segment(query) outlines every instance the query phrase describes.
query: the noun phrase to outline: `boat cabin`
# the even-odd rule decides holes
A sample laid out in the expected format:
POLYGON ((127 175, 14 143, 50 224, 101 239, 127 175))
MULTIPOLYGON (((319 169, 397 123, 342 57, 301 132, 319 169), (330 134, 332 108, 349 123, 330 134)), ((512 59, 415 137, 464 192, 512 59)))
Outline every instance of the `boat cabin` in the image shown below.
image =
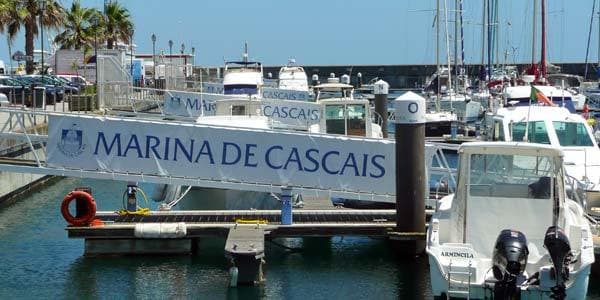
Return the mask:
POLYGON ((264 86, 263 73, 263 68, 261 63, 244 60, 242 61, 230 61, 225 63, 223 83, 223 90, 225 95, 260 95, 263 84, 264 86))
POLYGON ((353 94, 353 86, 341 83, 325 83, 313 87, 316 102, 322 106, 322 115, 320 123, 311 126, 311 131, 316 131, 326 133, 354 136, 382 138, 382 136, 380 124, 374 124, 370 105, 368 100, 364 99, 354 99, 353 94))
MULTIPOLYGON (((561 89, 551 86, 536 85, 535 88, 542 92, 547 97, 556 105, 560 107, 565 107, 568 111, 573 113, 577 111, 574 102, 572 93, 565 89, 561 89)), ((504 102, 504 106, 529 106, 531 102, 530 98, 532 89, 531 86, 508 86, 503 89, 502 95, 504 102)))
POLYGON ((295 60, 291 59, 288 65, 282 67, 279 72, 278 77, 278 88, 280 89, 302 91, 309 91, 308 83, 308 79, 305 71, 302 67, 295 65, 295 60))

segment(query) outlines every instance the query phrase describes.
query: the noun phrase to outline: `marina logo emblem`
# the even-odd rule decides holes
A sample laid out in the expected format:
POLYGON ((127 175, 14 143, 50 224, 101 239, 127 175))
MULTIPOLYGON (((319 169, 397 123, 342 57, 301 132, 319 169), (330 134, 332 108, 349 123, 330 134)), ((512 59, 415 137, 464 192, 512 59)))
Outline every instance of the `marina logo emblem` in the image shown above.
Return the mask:
POLYGON ((77 124, 73 124, 69 129, 62 129, 61 135, 61 139, 58 145, 58 149, 66 156, 71 157, 76 157, 80 155, 84 151, 85 147, 83 143, 83 131, 78 128, 77 124))

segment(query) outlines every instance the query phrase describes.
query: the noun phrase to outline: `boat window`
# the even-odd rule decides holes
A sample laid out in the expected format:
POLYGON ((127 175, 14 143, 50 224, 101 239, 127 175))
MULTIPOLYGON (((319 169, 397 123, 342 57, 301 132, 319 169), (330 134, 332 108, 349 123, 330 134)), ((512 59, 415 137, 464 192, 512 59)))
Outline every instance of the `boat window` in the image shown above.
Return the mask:
POLYGON ((494 124, 494 129, 493 138, 492 136, 493 141, 503 141, 505 140, 504 135, 504 131, 502 121, 495 121, 494 124))
POLYGON ((558 121, 553 121, 553 126, 556 132, 559 142, 561 146, 593 146, 593 143, 583 123, 570 122, 558 121))
MULTIPOLYGON (((527 134, 528 136, 528 141, 534 143, 546 144, 550 144, 547 129, 544 121, 528 121, 529 126, 527 134)), ((526 131, 526 122, 511 123, 512 137, 512 141, 523 141, 526 131)))
POLYGON ((555 177, 553 158, 542 156, 499 155, 493 154, 473 154, 470 159, 469 186, 469 192, 470 196, 491 197, 516 198, 535 198, 550 199, 551 195, 551 187, 555 177))
POLYGON ((231 108, 231 115, 245 115, 245 105, 232 105, 231 108))
POLYGON ((224 88, 224 94, 229 95, 253 95, 258 93, 256 85, 237 84, 233 84, 231 85, 225 85, 224 88))
POLYGON ((326 132, 336 134, 345 134, 344 109, 344 105, 326 105, 325 109, 326 125, 326 132))
POLYGON ((365 118, 366 114, 365 110, 365 106, 361 104, 351 104, 347 106, 348 122, 347 126, 348 130, 347 135, 360 136, 366 136, 366 125, 365 118))

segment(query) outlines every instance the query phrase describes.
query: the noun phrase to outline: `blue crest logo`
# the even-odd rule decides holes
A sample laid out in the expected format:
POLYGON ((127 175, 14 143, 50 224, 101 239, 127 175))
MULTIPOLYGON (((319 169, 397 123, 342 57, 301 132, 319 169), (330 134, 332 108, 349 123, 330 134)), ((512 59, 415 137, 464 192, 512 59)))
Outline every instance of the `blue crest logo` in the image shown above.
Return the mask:
POLYGON ((66 156, 71 157, 75 157, 80 155, 84 151, 85 147, 83 143, 83 131, 78 128, 77 124, 73 124, 69 129, 62 129, 61 135, 61 139, 58 145, 58 149, 66 156))

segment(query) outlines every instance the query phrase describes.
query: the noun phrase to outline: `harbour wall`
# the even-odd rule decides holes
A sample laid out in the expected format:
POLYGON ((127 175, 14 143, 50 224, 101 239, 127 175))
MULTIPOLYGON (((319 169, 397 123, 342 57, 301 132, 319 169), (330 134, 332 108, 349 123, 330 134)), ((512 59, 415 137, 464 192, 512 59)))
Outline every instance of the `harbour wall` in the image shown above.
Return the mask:
MULTIPOLYGON (((436 70, 436 65, 426 64, 417 64, 413 65, 302 65, 310 81, 312 74, 317 74, 322 83, 332 73, 339 77, 344 74, 350 75, 352 84, 358 86, 358 79, 357 74, 361 72, 362 78, 362 83, 366 84, 372 79, 377 77, 384 80, 390 84, 390 88, 399 89, 421 88, 426 82, 427 78, 433 74, 436 70)), ((584 76, 585 72, 585 63, 579 63, 558 63, 553 65, 559 67, 561 73, 565 73, 584 76)), ((194 70, 194 74, 198 74, 202 71, 204 81, 222 77, 223 71, 223 67, 206 67, 196 66, 194 70)), ((264 66, 264 77, 267 78, 277 79, 278 74, 281 66, 264 66)), ((473 78, 477 76, 481 67, 481 64, 470 64, 465 66, 467 71, 473 78)), ((587 80, 597 80, 596 66, 588 63, 588 71, 587 80)), ((520 73, 531 65, 527 64, 515 64, 520 73)))

